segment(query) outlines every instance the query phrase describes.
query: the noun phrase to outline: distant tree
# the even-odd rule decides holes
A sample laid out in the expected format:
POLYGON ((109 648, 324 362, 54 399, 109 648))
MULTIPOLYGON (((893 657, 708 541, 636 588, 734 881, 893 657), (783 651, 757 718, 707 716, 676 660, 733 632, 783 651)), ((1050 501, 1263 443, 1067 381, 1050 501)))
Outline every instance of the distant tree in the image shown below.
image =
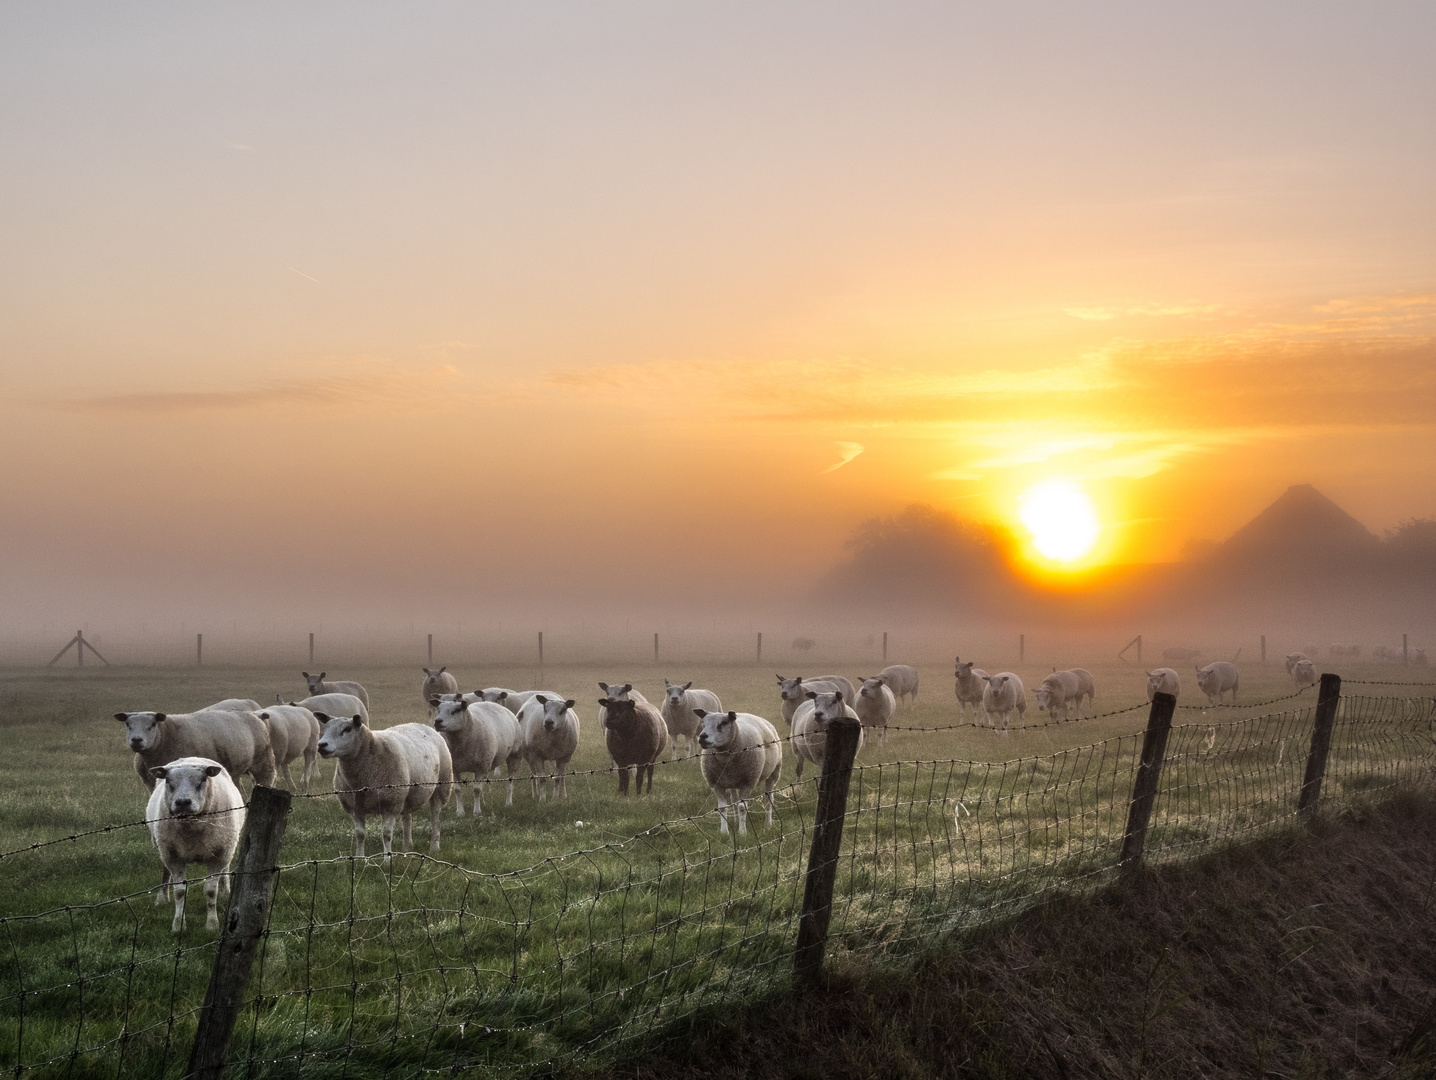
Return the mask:
POLYGON ((1395 530, 1386 530, 1384 544, 1386 552, 1392 561, 1403 566, 1436 569, 1436 519, 1412 519, 1398 525, 1395 530))

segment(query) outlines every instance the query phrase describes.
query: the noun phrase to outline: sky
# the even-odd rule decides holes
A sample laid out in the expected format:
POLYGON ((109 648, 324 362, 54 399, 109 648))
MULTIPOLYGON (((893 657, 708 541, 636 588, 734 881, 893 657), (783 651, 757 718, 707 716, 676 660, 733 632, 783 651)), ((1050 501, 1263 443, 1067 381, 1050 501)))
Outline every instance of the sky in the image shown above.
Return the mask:
POLYGON ((740 602, 810 588, 860 521, 920 502, 976 520, 1017 523, 1020 495, 1039 481, 1071 480, 1090 495, 1102 522, 1097 562, 1170 561, 1191 541, 1223 539, 1293 483, 1313 483, 1375 531, 1436 513, 1436 10, 1429 3, 747 3, 610 1, 601 3, 4 4, 0 19, 0 605, 11 628, 88 618, 155 618, 227 607, 246 616, 321 609, 419 614, 452 603, 679 596, 740 602))

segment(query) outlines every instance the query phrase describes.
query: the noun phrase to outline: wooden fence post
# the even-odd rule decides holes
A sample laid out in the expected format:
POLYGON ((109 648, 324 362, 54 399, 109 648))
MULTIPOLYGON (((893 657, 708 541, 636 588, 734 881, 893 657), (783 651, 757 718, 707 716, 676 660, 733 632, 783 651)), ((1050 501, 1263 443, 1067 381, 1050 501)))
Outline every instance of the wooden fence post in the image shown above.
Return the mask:
POLYGON ((1164 758, 1166 746, 1176 705, 1176 696, 1159 692, 1153 697, 1131 801, 1127 826, 1118 863, 1124 874, 1132 872, 1140 863, 1164 758))
POLYGON ((1261 664, 1265 665, 1267 657, 1266 642, 1266 636, 1261 634, 1260 643, 1261 664))
POLYGON ((1301 816, 1311 817, 1316 810, 1325 773, 1334 722, 1340 699, 1341 678, 1335 674, 1323 673, 1320 680, 1313 732, 1306 766, 1305 775, 1299 798, 1298 811, 1301 816))
POLYGON ((540 666, 542 667, 544 663, 544 635, 542 631, 538 631, 538 658, 540 666))
POLYGON ((255 954, 269 919, 273 892, 278 873, 277 863, 291 802, 290 792, 256 785, 251 796, 232 880, 232 890, 220 937, 214 967, 200 1014, 185 1080, 222 1080, 234 1030, 243 1005, 255 954))
POLYGON ((808 861, 795 956, 795 977, 801 986, 812 988, 820 981, 831 913, 832 901, 852 770, 861 732, 861 724, 855 720, 833 720, 827 724, 824 766, 819 784, 812 844, 808 861))
POLYGON ((656 631, 653 636, 653 640, 654 662, 656 666, 659 662, 659 635, 656 631))
POLYGON ((431 632, 427 636, 428 664, 433 665, 433 636, 431 632))
POLYGON ((761 665, 762 659, 762 632, 757 632, 757 645, 756 662, 761 665))
POLYGON ((1019 634, 1019 662, 1025 662, 1025 634, 1019 634))
POLYGON ((885 665, 888 658, 888 631, 883 631, 882 648, 882 658, 885 665))
POLYGON ((197 633, 196 646, 196 660, 197 666, 202 666, 202 633, 197 633))
POLYGON ((309 663, 311 667, 314 665, 314 633, 310 632, 308 636, 309 658, 309 663))

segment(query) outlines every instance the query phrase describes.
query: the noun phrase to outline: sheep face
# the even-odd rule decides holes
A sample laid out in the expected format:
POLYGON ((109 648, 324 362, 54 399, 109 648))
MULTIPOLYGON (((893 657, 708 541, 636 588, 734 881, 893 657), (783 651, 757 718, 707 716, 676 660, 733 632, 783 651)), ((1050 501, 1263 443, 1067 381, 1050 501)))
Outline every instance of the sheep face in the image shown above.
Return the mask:
POLYGON ((1052 689, 1044 685, 1038 688, 1035 692, 1035 696, 1038 707, 1043 710, 1050 710, 1054 704, 1054 694, 1052 689))
POLYGON ((636 720, 636 702, 628 699, 616 700, 609 698, 600 698, 598 704, 606 706, 605 727, 621 731, 631 728, 636 720))
POLYGON ((958 662, 955 666, 955 677, 961 679, 967 679, 971 674, 975 662, 958 662))
POLYGON ((798 677, 790 679, 786 679, 780 675, 776 677, 780 685, 780 696, 783 701, 792 701, 799 702, 803 700, 806 695, 802 687, 802 678, 798 677))
POLYGON ((1199 689, 1204 693, 1210 693, 1210 687, 1214 685, 1216 680, 1216 676, 1214 671, 1210 670, 1197 669, 1196 674, 1196 679, 1199 689))
POLYGON ((166 803, 169 815, 174 818, 191 817, 204 811, 209 804, 211 780, 225 770, 217 764, 203 766, 191 764, 154 767, 150 771, 156 779, 164 782, 166 803))
POLYGON ((568 710, 572 709, 576 703, 573 699, 566 700, 552 699, 544 695, 536 695, 534 699, 543 709, 543 727, 546 732, 551 732, 557 729, 560 724, 564 722, 568 710))
POLYGON ((665 695, 668 702, 676 708, 681 707, 684 700, 684 694, 692 685, 691 681, 685 684, 679 685, 670 683, 665 678, 665 695))
POLYGON ((723 749, 733 741, 737 733, 736 712, 732 711, 727 713, 713 712, 704 713, 700 710, 694 710, 701 715, 702 727, 698 735, 699 746, 703 749, 723 749))
POLYGON ((863 680, 858 692, 863 696, 875 700, 882 700, 882 688, 886 685, 884 677, 874 677, 863 680))
POLYGON ((350 718, 335 718, 323 713, 314 713, 323 725, 323 732, 317 746, 319 754, 326 759, 332 757, 344 757, 357 751, 361 745, 364 723, 362 715, 356 715, 350 718))
POLYGON ((430 699, 429 705, 438 710, 434 723, 435 728, 441 732, 456 732, 463 729, 468 713, 468 705, 461 700, 442 700, 438 697, 430 699))
POLYGON ((599 703, 604 704, 611 702, 627 700, 627 695, 633 690, 633 684, 627 682, 621 686, 615 685, 611 686, 603 682, 598 682, 599 687, 605 692, 606 698, 599 703))
POLYGON ((160 726, 166 719, 166 714, 154 712, 114 713, 114 719, 125 724, 126 730, 126 740, 131 750, 140 753, 153 749, 160 737, 160 726))
POLYGON ((307 672, 300 672, 306 681, 308 689, 309 695, 313 696, 322 692, 321 689, 327 673, 322 672, 317 675, 312 675, 307 672))
POLYGON ((835 720, 842 720, 846 718, 846 709, 843 692, 839 691, 833 692, 815 693, 809 692, 806 696, 814 702, 814 718, 819 728, 825 728, 828 722, 835 720))
POLYGON ((478 692, 479 700, 495 703, 501 703, 505 702, 508 696, 507 690, 490 688, 478 692))

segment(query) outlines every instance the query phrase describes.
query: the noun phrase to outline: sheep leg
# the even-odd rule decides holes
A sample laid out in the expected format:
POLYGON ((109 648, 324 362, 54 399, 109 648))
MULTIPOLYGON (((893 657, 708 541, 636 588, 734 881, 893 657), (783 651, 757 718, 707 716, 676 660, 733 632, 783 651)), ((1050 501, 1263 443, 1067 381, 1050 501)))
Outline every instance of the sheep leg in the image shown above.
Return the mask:
POLYGON ((766 783, 764 797, 766 812, 766 825, 771 827, 773 823, 774 801, 774 787, 781 769, 774 772, 768 779, 766 783))
POLYGON ((208 872, 204 884, 204 892, 206 900, 206 930, 212 931, 219 929, 219 921, 217 911, 220 888, 225 876, 226 863, 222 860, 208 862, 207 867, 208 872))
POLYGON ((747 801, 746 797, 741 797, 736 800, 736 807, 738 826, 738 834, 741 836, 747 834, 747 801))
POLYGON ((381 832, 382 844, 386 865, 391 861, 393 837, 396 815, 385 811, 382 815, 381 832))
POLYGON ((185 906, 187 890, 187 883, 183 867, 177 872, 172 872, 174 904, 174 915, 172 923, 172 933, 179 934, 185 929, 185 906))
POLYGON ((651 795, 655 764, 651 762, 646 766, 647 780, 647 793, 651 795))
POLYGON ((431 843, 430 848, 431 852, 438 852, 440 848, 441 828, 441 816, 442 804, 436 795, 430 802, 431 828, 431 843))
POLYGON ((623 796, 628 794, 629 780, 629 766, 623 766, 618 769, 619 794, 623 796))
MULTIPOLYGON (((458 774, 456 770, 453 788, 455 807, 455 817, 464 817, 464 794, 466 783, 458 774)), ((476 791, 474 795, 475 806, 474 813, 478 814, 477 797, 476 791)))
POLYGON ((567 762, 560 761, 556 763, 557 767, 557 778, 555 788, 555 797, 567 798, 566 777, 567 762))
POLYGON ((282 780, 284 789, 292 792, 295 790, 289 770, 288 761, 278 765, 277 771, 282 780))
POLYGON ((716 793, 719 814, 720 816, 720 834, 729 834, 727 792, 723 789, 719 789, 716 793))
POLYGON ((156 895, 155 902, 157 906, 162 904, 170 899, 171 886, 170 885, 171 876, 168 866, 162 862, 162 874, 161 885, 156 895))
POLYGON ((412 836, 412 813, 406 808, 402 813, 401 817, 404 845, 403 851, 414 851, 414 846, 412 836))
POLYGON ((311 790, 311 783, 318 770, 318 758, 317 751, 312 751, 306 750, 305 757, 305 769, 303 775, 303 781, 306 794, 311 790))
POLYGON ((363 811, 356 810, 351 813, 354 824, 355 848, 355 858, 365 858, 366 816, 363 811))
POLYGON ((517 760, 511 758, 506 762, 507 776, 508 781, 505 806, 512 807, 514 798, 514 788, 515 774, 517 766, 517 760))

